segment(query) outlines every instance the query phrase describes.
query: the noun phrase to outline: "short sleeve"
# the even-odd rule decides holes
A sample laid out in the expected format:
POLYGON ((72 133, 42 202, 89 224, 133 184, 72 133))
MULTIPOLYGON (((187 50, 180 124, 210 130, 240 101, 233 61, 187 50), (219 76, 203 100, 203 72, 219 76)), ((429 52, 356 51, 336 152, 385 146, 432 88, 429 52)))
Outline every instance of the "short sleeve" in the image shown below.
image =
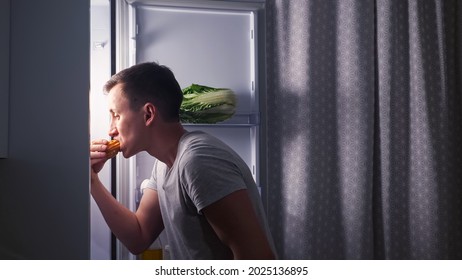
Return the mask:
POLYGON ((222 150, 216 150, 203 153, 192 152, 183 158, 183 167, 180 173, 182 185, 196 208, 199 214, 201 214, 201 210, 211 204, 240 189, 247 189, 241 173, 239 169, 233 160, 233 156, 226 151, 222 150))

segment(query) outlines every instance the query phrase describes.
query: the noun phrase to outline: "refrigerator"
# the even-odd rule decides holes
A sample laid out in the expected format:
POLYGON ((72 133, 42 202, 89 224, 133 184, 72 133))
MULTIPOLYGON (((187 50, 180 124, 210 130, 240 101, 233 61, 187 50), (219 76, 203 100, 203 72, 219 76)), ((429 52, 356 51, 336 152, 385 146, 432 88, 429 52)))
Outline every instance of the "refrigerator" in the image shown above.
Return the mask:
MULTIPOLYGON (((112 22, 110 26, 111 38, 111 64, 112 72, 117 72, 128 67, 142 62, 153 61, 170 67, 182 88, 186 87, 194 83, 219 88, 231 88, 237 96, 237 108, 233 117, 223 122, 215 124, 183 124, 187 131, 201 130, 216 136, 234 149, 244 160, 250 169, 263 197, 265 193, 265 150, 264 141, 265 129, 264 98, 265 94, 264 35, 265 0, 245 1, 183 0, 163 1, 159 0, 112 0, 111 6, 112 22)), ((118 155, 110 168, 110 183, 118 200, 134 212, 141 197, 140 186, 144 180, 149 178, 152 170, 154 158, 143 152, 128 159, 118 155)), ((134 256, 119 242, 115 240, 113 256, 118 259, 138 259, 140 256, 134 256)), ((155 241, 165 251, 169 247, 166 239, 163 234, 155 241)), ((92 37, 93 48, 101 47, 106 41, 92 37)), ((105 107, 92 106, 90 110, 106 110, 105 107)), ((95 218, 100 226, 101 219, 95 218)), ((95 29, 95 34, 102 31, 95 29)), ((109 124, 104 119, 102 123, 109 124)))

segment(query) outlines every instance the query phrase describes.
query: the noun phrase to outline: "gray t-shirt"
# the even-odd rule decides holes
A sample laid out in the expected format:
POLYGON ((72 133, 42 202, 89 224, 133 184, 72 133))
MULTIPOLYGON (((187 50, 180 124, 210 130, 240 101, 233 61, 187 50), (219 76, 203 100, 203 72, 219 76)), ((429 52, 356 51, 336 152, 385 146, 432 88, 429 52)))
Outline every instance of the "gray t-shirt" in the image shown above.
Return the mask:
POLYGON ((156 159, 151 178, 144 186, 158 191, 161 211, 170 250, 171 259, 227 259, 232 257, 230 250, 221 242, 202 214, 201 210, 211 204, 240 189, 247 189, 257 215, 273 246, 272 239, 267 224, 257 187, 249 169, 245 162, 229 147, 217 138, 200 131, 186 132, 180 140, 176 160, 170 169, 163 163, 156 159))

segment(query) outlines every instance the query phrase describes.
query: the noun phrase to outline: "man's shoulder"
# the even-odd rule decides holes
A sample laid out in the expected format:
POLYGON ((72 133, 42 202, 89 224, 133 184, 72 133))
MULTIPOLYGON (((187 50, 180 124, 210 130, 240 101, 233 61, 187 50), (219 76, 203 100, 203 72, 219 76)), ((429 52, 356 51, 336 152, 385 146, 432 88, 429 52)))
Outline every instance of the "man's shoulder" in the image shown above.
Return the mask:
POLYGON ((182 140, 181 147, 178 154, 179 160, 183 166, 189 162, 193 161, 197 164, 200 160, 209 162, 232 157, 232 153, 229 147, 223 142, 214 136, 202 131, 195 131, 187 133, 189 134, 182 140))
POLYGON ((196 130, 192 131, 189 131, 185 133, 181 140, 181 142, 185 142, 187 143, 201 141, 210 141, 216 138, 210 134, 201 130, 196 130))
POLYGON ((181 141, 180 146, 182 147, 182 151, 195 151, 203 149, 211 150, 218 149, 226 149, 228 148, 224 142, 212 135, 202 131, 191 131, 186 134, 181 141))

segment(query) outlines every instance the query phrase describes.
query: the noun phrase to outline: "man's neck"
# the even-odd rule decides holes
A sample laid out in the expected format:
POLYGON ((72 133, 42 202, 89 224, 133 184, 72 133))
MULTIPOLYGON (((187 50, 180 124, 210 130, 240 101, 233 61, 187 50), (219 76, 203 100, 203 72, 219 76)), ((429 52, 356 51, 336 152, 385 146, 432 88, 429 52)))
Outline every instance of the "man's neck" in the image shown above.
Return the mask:
POLYGON ((170 168, 173 164, 176 158, 179 141, 186 131, 180 123, 176 122, 177 123, 164 123, 155 131, 153 136, 155 140, 155 146, 147 152, 166 164, 170 168))

